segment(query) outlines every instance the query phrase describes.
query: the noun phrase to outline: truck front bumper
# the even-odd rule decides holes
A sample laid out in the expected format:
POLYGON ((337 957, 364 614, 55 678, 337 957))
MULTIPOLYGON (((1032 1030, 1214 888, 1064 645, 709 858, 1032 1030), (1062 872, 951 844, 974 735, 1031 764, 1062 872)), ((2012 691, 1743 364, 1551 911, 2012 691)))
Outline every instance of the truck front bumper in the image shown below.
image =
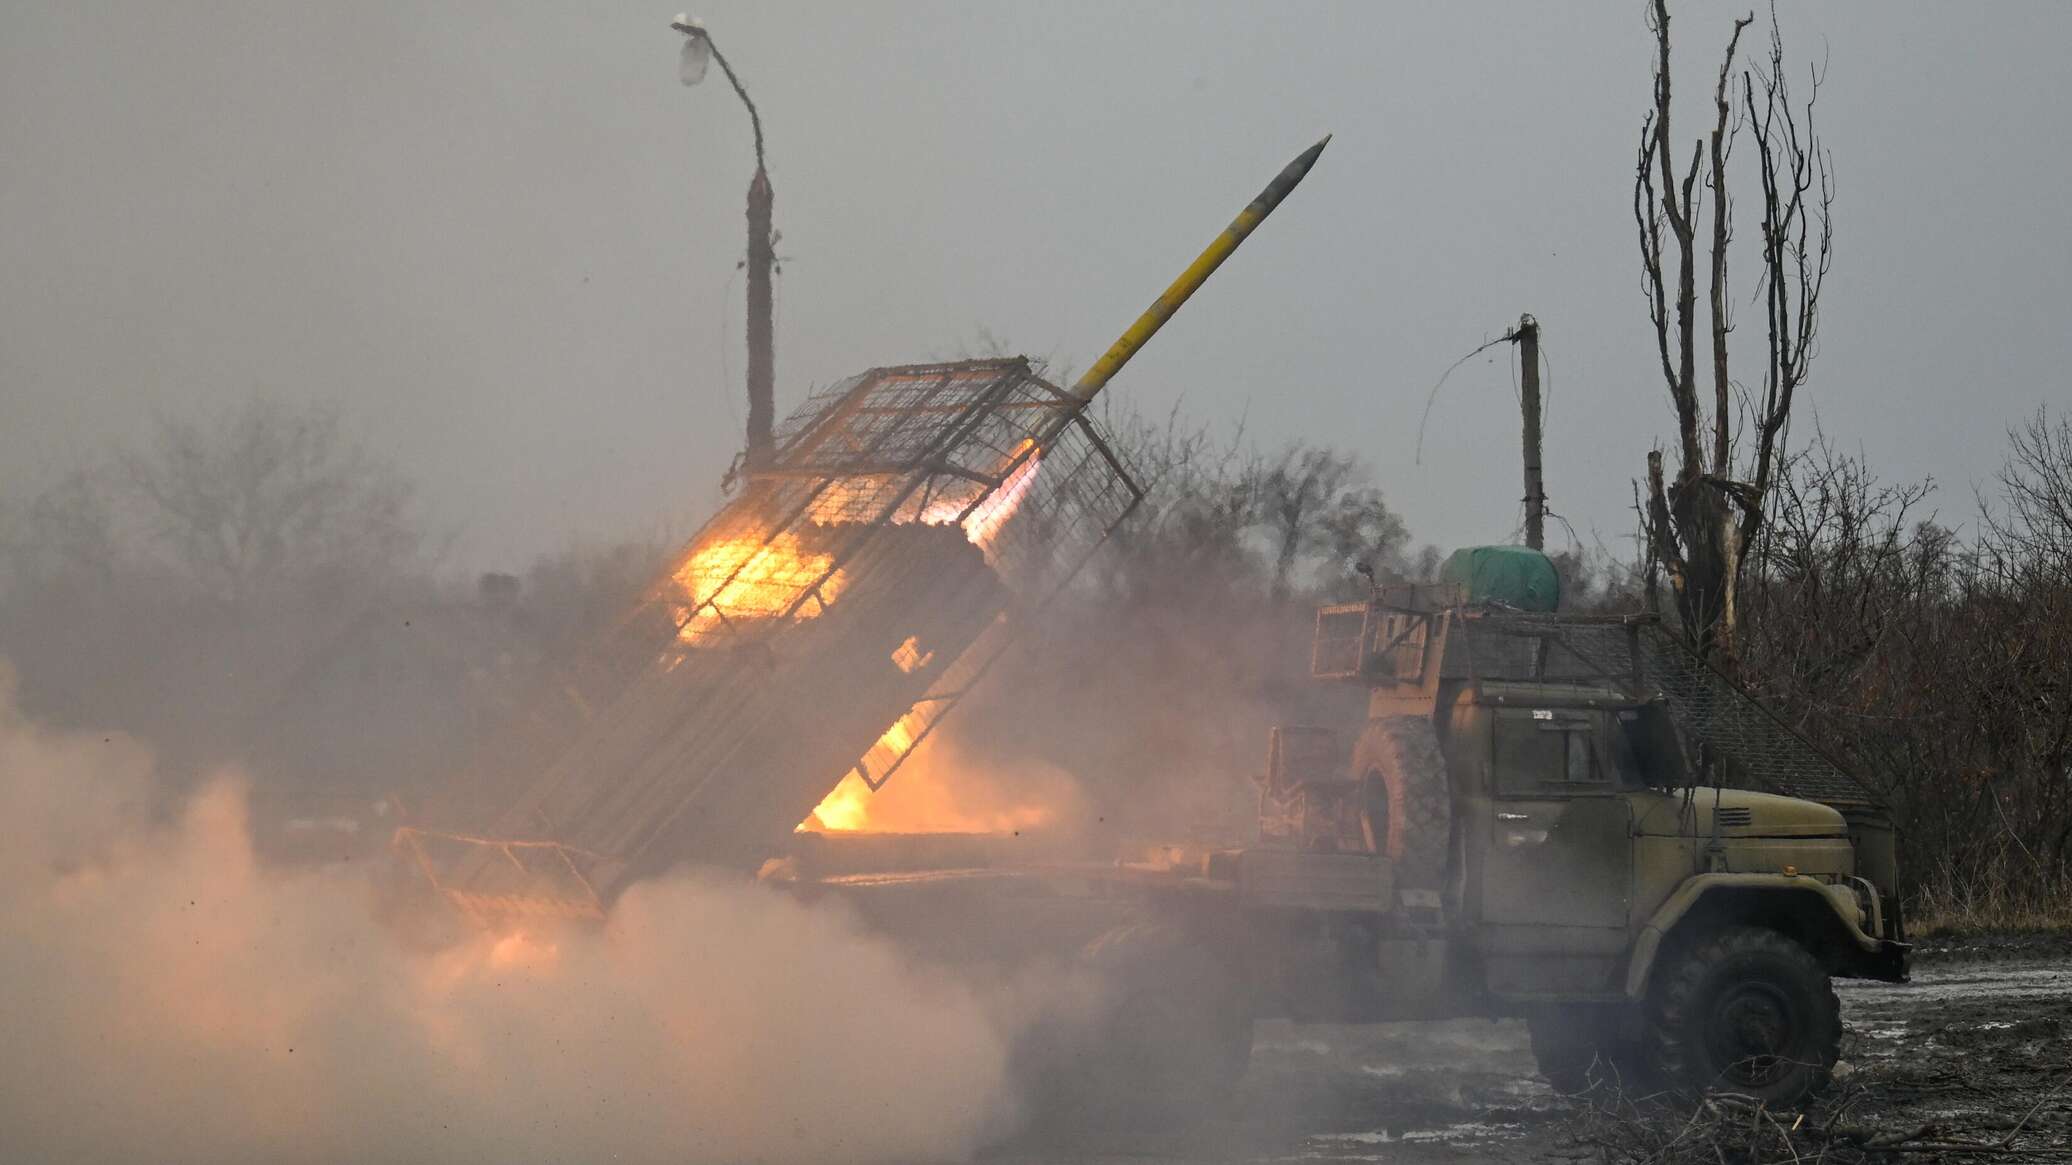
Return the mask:
POLYGON ((1861 978, 1896 983, 1906 983, 1910 977, 1911 944, 1889 940, 1877 940, 1874 948, 1862 953, 1849 969, 1849 977, 1861 978))

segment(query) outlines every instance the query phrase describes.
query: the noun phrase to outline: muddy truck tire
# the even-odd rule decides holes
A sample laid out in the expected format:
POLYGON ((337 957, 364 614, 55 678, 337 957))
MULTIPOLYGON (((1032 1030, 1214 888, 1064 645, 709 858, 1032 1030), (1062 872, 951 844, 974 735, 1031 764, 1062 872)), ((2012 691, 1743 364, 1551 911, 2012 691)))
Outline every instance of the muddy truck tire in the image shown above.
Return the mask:
POLYGON ((1037 1098, 1032 1117, 1037 1132, 1159 1130, 1198 1120, 1228 1096, 1247 1069, 1254 1027, 1248 995, 1238 977, 1210 948, 1173 923, 1149 922, 1120 926, 1092 942, 1083 953, 1083 965, 1102 1001, 1092 1013, 1055 1026, 1022 1055, 1037 1098))
POLYGON ((1381 781, 1387 796, 1377 807, 1383 820, 1369 820, 1375 848, 1399 864, 1399 875, 1408 885, 1429 889, 1438 887, 1443 880, 1450 846, 1451 802, 1446 762, 1432 719, 1424 716, 1399 716, 1371 722, 1362 738, 1358 765, 1381 781))
POLYGON ((1600 1006, 1576 1005, 1545 1008, 1527 1016, 1531 1047, 1540 1074, 1559 1094, 1576 1095, 1601 1089, 1625 1092, 1648 1091, 1653 1074, 1647 1069, 1641 1040, 1625 1034, 1620 1009, 1600 1006))
POLYGON ((1793 1105, 1826 1088, 1839 1055, 1841 1031, 1838 1000, 1827 970, 1802 945, 1771 929, 1744 926, 1721 930, 1686 945, 1658 971, 1648 999, 1646 1036, 1651 1067, 1666 1085, 1693 1094, 1716 1090, 1738 1093, 1774 1105, 1793 1105))

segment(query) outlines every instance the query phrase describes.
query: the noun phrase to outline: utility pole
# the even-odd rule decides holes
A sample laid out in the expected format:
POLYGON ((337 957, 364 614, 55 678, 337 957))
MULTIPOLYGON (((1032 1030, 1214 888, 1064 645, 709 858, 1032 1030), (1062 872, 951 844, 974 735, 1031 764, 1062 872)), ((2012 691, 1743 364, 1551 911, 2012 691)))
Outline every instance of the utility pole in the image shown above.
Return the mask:
POLYGON ((1542 472, 1542 411, 1539 372, 1539 329, 1536 321, 1530 313, 1521 315, 1514 337, 1518 343, 1522 368, 1521 383, 1521 403, 1523 415, 1523 466, 1526 545, 1535 550, 1544 550, 1545 493, 1542 472))
POLYGON ((751 471, 767 468, 773 455, 774 393, 774 355, 772 289, 774 250, 771 227, 773 191, 759 155, 757 169, 749 189, 747 207, 748 232, 747 267, 748 331, 747 388, 748 392, 746 464, 751 471))

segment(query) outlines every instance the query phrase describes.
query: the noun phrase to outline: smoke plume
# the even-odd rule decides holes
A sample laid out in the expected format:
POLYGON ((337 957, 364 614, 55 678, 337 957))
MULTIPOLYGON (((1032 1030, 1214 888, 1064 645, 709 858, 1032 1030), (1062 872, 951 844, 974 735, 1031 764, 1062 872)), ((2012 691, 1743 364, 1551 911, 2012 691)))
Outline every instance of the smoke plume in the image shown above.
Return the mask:
POLYGON ((169 817, 153 816, 151 752, 124 735, 53 733, 19 715, 0 664, 0 1157, 15 1160, 122 1161, 554 1160, 795 1161, 949 1158, 965 1155, 1011 1120, 1006 1030, 972 989, 909 962, 836 908, 804 905, 759 887, 683 874, 632 888, 603 927, 482 938, 434 953, 406 951, 372 920, 368 879, 348 866, 284 872, 255 863, 240 778, 220 775, 169 817))

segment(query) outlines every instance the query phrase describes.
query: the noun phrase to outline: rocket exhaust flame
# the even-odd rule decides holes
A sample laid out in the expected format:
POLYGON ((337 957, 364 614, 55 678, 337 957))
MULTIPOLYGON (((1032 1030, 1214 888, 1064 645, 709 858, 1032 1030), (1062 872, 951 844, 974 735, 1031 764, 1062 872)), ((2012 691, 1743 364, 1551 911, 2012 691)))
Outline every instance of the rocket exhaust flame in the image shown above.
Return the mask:
MULTIPOLYGON (((1007 814, 968 817, 942 807, 943 798, 935 798, 936 810, 921 815, 926 828, 918 828, 911 807, 904 813, 895 807, 890 817, 872 815, 871 802, 876 790, 854 770, 846 775, 794 831, 830 830, 835 831, 887 830, 976 832, 1017 829, 1044 823, 1053 815, 1042 807, 1028 806, 1007 814)), ((1015 516, 1042 463, 1034 439, 1023 439, 1007 460, 1008 469, 999 486, 963 514, 942 502, 921 517, 923 524, 959 523, 968 540, 983 551, 990 551, 1002 528, 1015 516)), ((897 758, 894 764, 903 764, 927 733, 932 723, 917 704, 890 725, 872 748, 897 758)), ((894 663, 911 672, 920 660, 911 636, 894 654, 894 663)))
POLYGON ((1041 463, 1041 451, 1036 449, 1034 439, 1025 439, 1008 462, 1009 469, 1000 486, 985 496, 960 523, 968 539, 983 550, 990 550, 1004 525, 1013 518, 1031 487, 1041 463))
POLYGON ((1085 817, 1085 797, 1077 781, 1061 769, 1023 758, 1009 763, 976 756, 959 745, 954 734, 941 734, 912 749, 897 778, 874 790, 853 772, 843 779, 796 831, 820 833, 1010 833, 1067 826, 1085 817))
POLYGON ((764 544, 746 538, 732 539, 698 547, 671 577, 689 601, 674 606, 680 639, 693 644, 716 629, 728 612, 733 618, 779 616, 792 607, 796 618, 814 618, 838 597, 847 580, 842 571, 833 568, 832 555, 804 549, 797 535, 787 532, 764 544), (801 590, 807 592, 793 605, 801 590))
MULTIPOLYGON (((835 603, 847 585, 847 574, 835 566, 832 554, 809 549, 798 535, 787 531, 764 542, 735 537, 698 546, 671 576, 688 601, 673 606, 680 640, 691 645, 720 628, 723 619, 815 618, 835 603)), ((1023 438, 1003 460, 998 484, 972 502, 953 497, 938 499, 921 508, 907 507, 892 520, 932 526, 957 526, 974 546, 989 553, 1033 486, 1043 460, 1034 438, 1023 438)), ((851 771, 795 829, 856 830, 891 827, 870 825, 872 785, 851 771)), ((932 827, 958 830, 1013 829, 1040 823, 1052 815, 1044 809, 1029 806, 1014 812, 967 819, 942 809, 925 815, 932 827)), ((912 707, 883 732, 873 748, 903 761, 928 731, 930 719, 912 707)), ((928 665, 933 658, 910 635, 892 654, 893 662, 908 674, 928 665)), ((838 488, 816 502, 815 512, 839 513, 850 499, 838 488)))

